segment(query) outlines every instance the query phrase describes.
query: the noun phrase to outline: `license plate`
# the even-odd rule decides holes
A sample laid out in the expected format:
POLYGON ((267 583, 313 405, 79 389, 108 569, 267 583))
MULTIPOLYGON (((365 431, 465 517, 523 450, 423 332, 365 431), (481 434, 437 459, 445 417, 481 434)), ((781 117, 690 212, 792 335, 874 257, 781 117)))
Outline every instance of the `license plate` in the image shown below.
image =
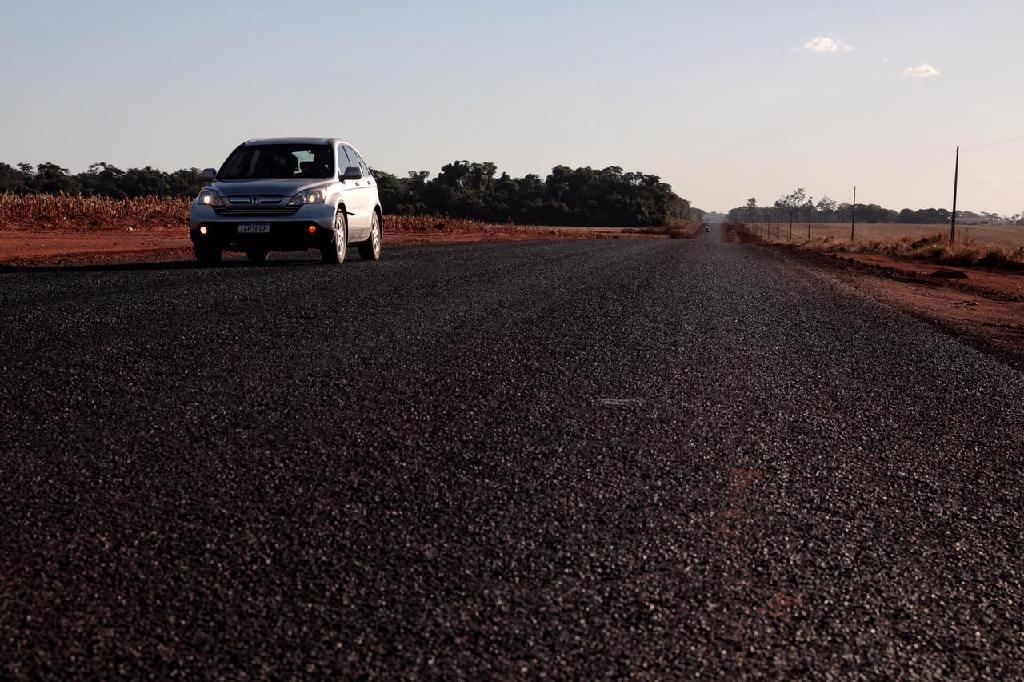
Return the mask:
POLYGON ((270 232, 270 224, 239 224, 237 230, 239 234, 261 234, 270 232))

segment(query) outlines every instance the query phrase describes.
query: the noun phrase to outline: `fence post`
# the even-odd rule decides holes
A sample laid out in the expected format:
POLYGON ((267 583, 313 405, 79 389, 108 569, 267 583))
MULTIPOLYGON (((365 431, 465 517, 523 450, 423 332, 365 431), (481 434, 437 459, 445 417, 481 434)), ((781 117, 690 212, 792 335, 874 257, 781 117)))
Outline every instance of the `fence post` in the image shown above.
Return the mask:
POLYGON ((856 210, 857 201, 856 198, 856 186, 854 186, 853 191, 853 203, 851 209, 851 215, 852 213, 851 222, 851 242, 855 241, 856 210))

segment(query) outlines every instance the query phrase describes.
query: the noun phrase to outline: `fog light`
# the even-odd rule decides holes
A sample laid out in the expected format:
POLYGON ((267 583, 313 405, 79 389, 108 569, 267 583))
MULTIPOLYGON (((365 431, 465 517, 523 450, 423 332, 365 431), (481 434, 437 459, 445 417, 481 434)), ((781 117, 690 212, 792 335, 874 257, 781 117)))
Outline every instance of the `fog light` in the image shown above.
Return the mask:
POLYGON ((308 227, 308 231, 311 235, 316 233, 317 229, 316 225, 311 225, 308 227))
POLYGON ((199 227, 199 231, 201 235, 206 236, 208 232, 208 230, 207 226, 203 225, 199 227))

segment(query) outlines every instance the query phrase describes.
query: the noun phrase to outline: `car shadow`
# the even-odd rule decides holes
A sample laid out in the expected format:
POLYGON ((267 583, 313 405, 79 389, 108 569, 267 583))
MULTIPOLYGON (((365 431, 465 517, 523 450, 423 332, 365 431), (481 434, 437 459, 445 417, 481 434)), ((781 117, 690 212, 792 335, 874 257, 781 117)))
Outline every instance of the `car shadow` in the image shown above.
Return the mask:
MULTIPOLYGON (((272 259, 260 264, 251 263, 244 259, 235 259, 225 260, 214 266, 201 265, 193 260, 184 260, 149 262, 55 264, 42 265, 20 264, 0 264, 0 274, 11 273, 77 273, 100 272, 147 272, 189 270, 202 270, 206 271, 247 269, 260 270, 290 268, 339 267, 338 265, 324 264, 318 258, 307 258, 297 257, 272 259)), ((341 267, 357 266, 361 263, 371 263, 358 257, 349 256, 341 267)), ((389 259, 395 259, 394 254, 390 254, 389 259)))
POLYGON ((243 260, 226 261, 214 266, 204 266, 192 261, 175 261, 124 263, 67 264, 39 265, 0 264, 0 273, 59 273, 82 272, 137 272, 187 270, 204 270, 208 271, 246 269, 262 270, 268 269, 315 267, 326 267, 318 260, 274 260, 259 264, 253 264, 243 260))

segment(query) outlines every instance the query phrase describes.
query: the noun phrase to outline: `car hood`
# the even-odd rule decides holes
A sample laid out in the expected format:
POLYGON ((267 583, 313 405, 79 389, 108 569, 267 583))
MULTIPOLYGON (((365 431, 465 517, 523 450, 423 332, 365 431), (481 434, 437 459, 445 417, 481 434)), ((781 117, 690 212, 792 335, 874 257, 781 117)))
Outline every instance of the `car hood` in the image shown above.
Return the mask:
POLYGON ((278 195, 289 197, 303 190, 323 187, 331 184, 331 179, 305 179, 283 180, 218 180, 211 184, 210 188, 223 196, 250 195, 278 195))

